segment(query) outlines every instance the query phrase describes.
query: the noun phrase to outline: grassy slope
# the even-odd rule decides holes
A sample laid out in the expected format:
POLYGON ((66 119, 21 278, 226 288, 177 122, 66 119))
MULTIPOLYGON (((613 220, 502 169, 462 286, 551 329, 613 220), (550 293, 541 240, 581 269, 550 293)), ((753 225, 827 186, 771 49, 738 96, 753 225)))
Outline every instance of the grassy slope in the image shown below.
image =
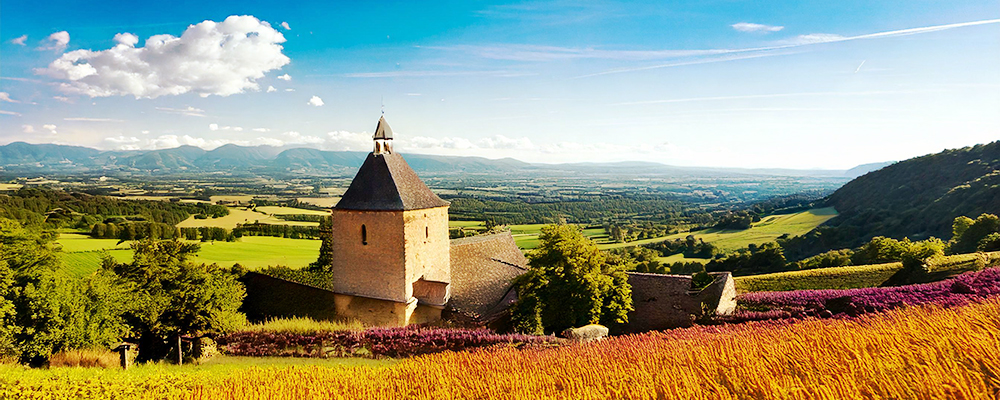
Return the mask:
MULTIPOLYGON (((898 262, 883 264, 836 267, 736 277, 735 280, 737 292, 811 290, 832 289, 850 289, 882 286, 897 272, 902 269, 902 264, 898 262)), ((989 252, 937 257, 928 260, 928 279, 933 280, 942 279, 964 272, 997 266, 1000 262, 1000 252, 989 252)))
MULTIPOLYGON (((743 248, 752 243, 758 245, 774 240, 785 233, 795 237, 806 233, 837 215, 833 208, 818 208, 797 213, 767 216, 748 230, 726 230, 710 229, 691 233, 685 232, 663 237, 646 239, 623 243, 610 242, 606 233, 600 228, 584 229, 584 235, 594 240, 600 249, 609 249, 635 246, 669 240, 682 239, 691 234, 715 245, 724 251, 730 251, 743 248)), ((511 225, 511 231, 519 247, 523 249, 532 249, 538 247, 538 233, 545 224, 530 224, 528 225, 511 225)), ((485 228, 481 221, 449 221, 450 227, 476 228, 480 227, 485 228)), ((674 262, 684 260, 682 256, 664 257, 660 262, 674 262)), ((702 259, 686 259, 689 261, 702 259)))
POLYGON ((256 207, 256 211, 267 214, 280 215, 329 215, 330 211, 325 211, 305 209, 291 207, 271 206, 262 206, 260 207, 256 207))

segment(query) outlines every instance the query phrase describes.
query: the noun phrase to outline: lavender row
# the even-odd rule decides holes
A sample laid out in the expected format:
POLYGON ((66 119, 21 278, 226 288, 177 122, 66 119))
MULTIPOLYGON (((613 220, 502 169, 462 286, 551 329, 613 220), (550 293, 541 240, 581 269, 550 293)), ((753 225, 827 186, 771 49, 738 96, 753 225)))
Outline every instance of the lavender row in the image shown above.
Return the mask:
POLYGON ((974 300, 1000 295, 1000 268, 992 268, 981 271, 966 273, 944 281, 903 286, 839 290, 807 290, 784 292, 761 292, 749 293, 739 296, 738 301, 743 310, 725 318, 725 322, 739 322, 751 320, 763 320, 797 318, 812 316, 821 317, 831 317, 837 315, 856 315, 904 306, 931 303, 947 306, 959 305, 974 300))
POLYGON ((518 346, 548 345, 556 343, 557 339, 550 336, 537 336, 514 334, 499 334, 486 329, 452 329, 403 327, 399 328, 373 328, 361 331, 336 331, 307 334, 242 331, 216 338, 227 354, 237 356, 295 356, 299 357, 368 356, 402 357, 446 351, 459 351, 499 345, 518 346))

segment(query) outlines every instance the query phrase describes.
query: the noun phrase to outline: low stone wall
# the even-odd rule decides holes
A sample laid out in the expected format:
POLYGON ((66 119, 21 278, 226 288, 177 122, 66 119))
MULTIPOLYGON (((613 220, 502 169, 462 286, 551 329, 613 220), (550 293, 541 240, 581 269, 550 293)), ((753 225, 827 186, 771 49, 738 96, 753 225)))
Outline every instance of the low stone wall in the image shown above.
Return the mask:
POLYGON ((710 273, 716 278, 709 286, 699 291, 690 290, 692 277, 687 275, 674 275, 639 273, 629 273, 628 281, 631 286, 634 311, 629 314, 629 322, 624 330, 628 332, 641 332, 691 326, 696 316, 702 313, 703 303, 708 310, 721 314, 731 313, 735 308, 735 283, 730 273, 726 272, 710 273))
POLYGON ((249 319, 254 322, 283 317, 307 317, 319 320, 351 319, 359 321, 368 326, 399 326, 408 324, 432 322, 440 319, 442 307, 423 305, 416 302, 404 303, 342 294, 249 271, 241 280, 246 287, 247 293, 242 309, 249 319))

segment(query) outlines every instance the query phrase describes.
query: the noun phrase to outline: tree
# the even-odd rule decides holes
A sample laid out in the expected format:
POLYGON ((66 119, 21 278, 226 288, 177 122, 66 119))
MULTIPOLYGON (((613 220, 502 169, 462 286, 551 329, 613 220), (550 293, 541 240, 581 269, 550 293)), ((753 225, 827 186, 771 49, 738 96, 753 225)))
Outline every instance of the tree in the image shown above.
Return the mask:
POLYGON ((128 303, 131 307, 123 313, 125 320, 139 336, 140 361, 156 360, 165 357, 170 347, 166 341, 185 335, 219 333, 233 330, 246 323, 245 316, 237 311, 245 295, 245 288, 236 279, 238 274, 215 265, 195 264, 186 259, 201 248, 198 244, 176 241, 156 241, 147 239, 131 244, 135 254, 131 263, 120 263, 108 256, 103 260, 102 269, 114 274, 117 285, 127 288, 131 295, 128 303))
POLYGON ((331 269, 333 254, 332 227, 332 217, 328 216, 324 216, 320 221, 319 228, 321 243, 317 260, 309 265, 310 269, 314 269, 328 271, 331 269))
POLYGON ((991 234, 1000 232, 1000 218, 992 214, 982 214, 973 221, 966 217, 959 217, 955 219, 955 235, 950 242, 949 251, 952 254, 958 254, 975 252, 981 241, 991 234))
POLYGON ((530 270, 515 281, 519 298, 512 311, 512 321, 516 330, 527 333, 557 332, 568 328, 598 323, 611 327, 627 323, 627 313, 632 310, 631 288, 627 281, 626 264, 623 257, 607 255, 598 250, 595 244, 584 236, 579 228, 569 225, 548 225, 541 230, 539 247, 528 255, 530 270))

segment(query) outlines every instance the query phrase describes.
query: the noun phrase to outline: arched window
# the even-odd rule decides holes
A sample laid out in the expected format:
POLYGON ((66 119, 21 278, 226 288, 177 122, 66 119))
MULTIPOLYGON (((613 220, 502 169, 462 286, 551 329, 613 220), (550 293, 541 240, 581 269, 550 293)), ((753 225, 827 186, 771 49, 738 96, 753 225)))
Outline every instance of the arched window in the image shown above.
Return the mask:
POLYGON ((368 244, 367 239, 367 233, 366 226, 362 224, 361 231, 362 243, 363 245, 367 245, 368 244))

